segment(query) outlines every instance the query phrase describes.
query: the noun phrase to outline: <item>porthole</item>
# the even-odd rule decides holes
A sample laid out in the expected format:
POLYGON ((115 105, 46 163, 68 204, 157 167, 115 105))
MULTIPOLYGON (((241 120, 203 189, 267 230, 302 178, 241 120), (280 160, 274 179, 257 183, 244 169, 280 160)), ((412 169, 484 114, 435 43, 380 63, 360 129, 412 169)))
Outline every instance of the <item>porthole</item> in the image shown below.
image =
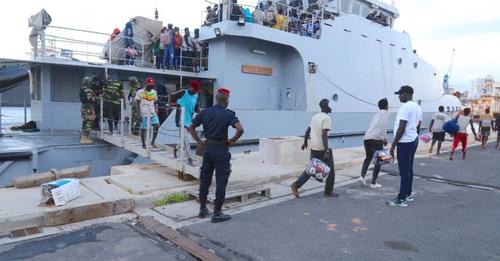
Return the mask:
POLYGON ((415 69, 418 67, 418 63, 416 61, 413 65, 415 69))
POLYGON ((333 94, 332 97, 332 99, 335 103, 338 99, 338 94, 333 94))
POLYGON ((403 61, 402 58, 399 58, 398 60, 398 64, 401 65, 403 61))

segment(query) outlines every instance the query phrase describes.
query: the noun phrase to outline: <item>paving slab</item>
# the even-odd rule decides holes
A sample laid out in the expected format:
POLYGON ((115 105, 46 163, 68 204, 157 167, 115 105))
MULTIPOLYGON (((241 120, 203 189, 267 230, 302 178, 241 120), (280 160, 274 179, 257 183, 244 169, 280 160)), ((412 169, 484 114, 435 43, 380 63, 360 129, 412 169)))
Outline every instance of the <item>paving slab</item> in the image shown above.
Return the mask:
POLYGON ((124 190, 132 194, 137 195, 143 195, 151 193, 157 191, 166 190, 176 188, 189 187, 196 183, 196 181, 184 181, 180 180, 175 176, 167 174, 162 171, 162 167, 158 170, 152 169, 138 173, 138 171, 134 165, 130 165, 131 172, 134 172, 138 174, 130 174, 113 175, 109 177, 109 181, 124 190))
POLYGON ((88 189, 92 191, 104 199, 131 198, 133 194, 131 194, 120 187, 115 185, 108 181, 109 177, 98 177, 94 178, 90 178, 80 179, 80 184, 88 189))
POLYGON ((55 209, 80 205, 103 199, 98 195, 84 186, 80 186, 81 196, 61 207, 49 206, 39 207, 41 191, 40 187, 21 189, 13 188, 1 189, 0 206, 0 232, 11 231, 9 230, 25 227, 29 225, 40 225, 45 212, 55 209))
POLYGON ((199 205, 198 201, 194 200, 190 200, 188 201, 182 202, 159 207, 155 207, 154 210, 163 215, 170 218, 174 219, 175 221, 180 220, 180 221, 192 218, 197 216, 199 211, 199 205))

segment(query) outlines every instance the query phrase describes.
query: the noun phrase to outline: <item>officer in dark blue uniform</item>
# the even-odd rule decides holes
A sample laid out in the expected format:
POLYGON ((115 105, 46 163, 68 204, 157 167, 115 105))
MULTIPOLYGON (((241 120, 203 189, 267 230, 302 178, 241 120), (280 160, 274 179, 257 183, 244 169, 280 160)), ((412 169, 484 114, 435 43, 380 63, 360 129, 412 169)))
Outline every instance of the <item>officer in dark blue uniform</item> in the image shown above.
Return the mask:
POLYGON ((244 131, 241 124, 233 111, 226 109, 229 102, 229 95, 230 91, 224 88, 218 88, 216 96, 216 105, 202 111, 193 119, 192 124, 188 130, 197 143, 204 146, 203 160, 200 177, 200 186, 199 190, 200 210, 199 217, 204 218, 209 215, 209 211, 206 206, 207 202, 207 197, 211 183, 214 170, 216 171, 216 196, 214 210, 211 221, 214 223, 229 220, 230 216, 222 212, 222 207, 225 197, 228 180, 231 171, 230 166, 231 155, 229 151, 228 147, 232 145, 240 138, 244 131), (202 141, 194 129, 203 124, 203 132, 206 140, 202 141), (235 135, 230 139, 228 139, 228 131, 229 125, 236 129, 235 135))

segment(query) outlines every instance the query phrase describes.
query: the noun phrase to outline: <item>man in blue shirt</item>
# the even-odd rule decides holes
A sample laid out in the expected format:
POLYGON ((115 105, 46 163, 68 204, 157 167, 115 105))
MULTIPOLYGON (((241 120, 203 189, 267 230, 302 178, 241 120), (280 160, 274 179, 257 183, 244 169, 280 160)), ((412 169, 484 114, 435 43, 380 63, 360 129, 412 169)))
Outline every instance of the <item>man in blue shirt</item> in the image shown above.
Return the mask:
MULTIPOLYGON (((180 131, 185 131, 191 124, 193 116, 195 112, 199 113, 198 102, 198 94, 200 87, 200 83, 195 80, 191 80, 188 88, 179 91, 174 93, 170 95, 171 101, 175 101, 178 105, 184 109, 184 126, 181 127, 180 113, 179 109, 176 114, 176 124, 180 129, 180 131)), ((190 140, 188 135, 184 135, 184 139, 180 142, 184 142, 184 146, 188 160, 191 162, 192 160, 192 154, 190 148, 190 140)), ((179 145, 178 147, 174 149, 174 156, 177 156, 177 150, 179 149, 179 145)))
POLYGON ((218 88, 216 96, 216 105, 200 112, 193 120, 191 125, 188 130, 197 143, 204 147, 203 160, 200 178, 199 198, 200 202, 200 209, 199 218, 206 218, 209 214, 209 209, 206 207, 209 188, 211 184, 214 168, 216 172, 216 196, 213 215, 211 221, 214 223, 221 222, 231 219, 230 215, 222 213, 222 206, 225 198, 226 188, 229 176, 231 172, 230 165, 231 156, 228 147, 234 144, 242 135, 244 131, 241 124, 233 111, 226 109, 229 102, 229 90, 222 88, 218 88), (203 132, 206 139, 203 142, 197 134, 195 128, 203 124, 203 132), (235 135, 230 139, 228 139, 228 131, 229 125, 236 129, 235 135))

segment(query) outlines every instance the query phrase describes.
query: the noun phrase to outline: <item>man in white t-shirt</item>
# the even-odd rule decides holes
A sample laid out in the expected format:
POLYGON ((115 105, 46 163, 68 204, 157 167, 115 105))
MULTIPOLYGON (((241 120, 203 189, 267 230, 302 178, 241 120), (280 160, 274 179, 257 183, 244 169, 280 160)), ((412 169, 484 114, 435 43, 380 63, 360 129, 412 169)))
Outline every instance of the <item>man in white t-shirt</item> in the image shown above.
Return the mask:
MULTIPOLYGON (((335 179, 334 164, 332 152, 328 144, 328 132, 331 127, 331 120, 329 114, 331 110, 328 99, 322 99, 319 104, 321 111, 313 116, 309 126, 306 131, 304 139, 304 143, 302 146, 302 151, 309 147, 311 148, 310 158, 316 158, 326 163, 331 169, 325 184, 324 195, 328 197, 337 197, 339 194, 333 193, 334 181, 335 179), (308 141, 310 137, 310 147, 308 141)), ((310 176, 304 171, 302 174, 291 186, 292 193, 295 197, 299 197, 298 189, 309 180, 310 176)))
POLYGON ((140 129, 141 127, 141 135, 142 147, 146 150, 145 135, 148 128, 148 119, 153 128, 153 136, 151 140, 151 146, 155 148, 156 147, 155 142, 159 127, 159 119, 157 115, 158 110, 157 105, 158 97, 157 93, 154 89, 155 83, 154 79, 151 77, 147 77, 145 81, 146 87, 137 91, 135 99, 138 104, 141 120, 140 129))
POLYGON ((439 155, 440 153, 441 146, 445 139, 445 133, 443 129, 443 125, 449 120, 448 116, 444 112, 444 106, 439 106, 438 110, 440 110, 434 114, 433 114, 431 122, 429 126, 429 131, 433 133, 431 146, 428 153, 432 153, 433 149, 434 146, 436 142, 438 143, 437 150, 436 154, 439 155))
POLYGON ((396 146, 397 146, 397 157, 400 176, 400 191, 398 195, 395 199, 386 202, 387 205, 391 206, 408 207, 407 201, 411 202, 414 201, 412 193, 413 167, 414 156, 418 145, 418 133, 420 129, 420 125, 422 120, 422 111, 419 105, 413 101, 413 88, 409 86, 402 86, 398 92, 394 92, 399 96, 400 101, 404 104, 399 108, 394 126, 395 136, 391 146, 390 152, 393 157, 396 146))

